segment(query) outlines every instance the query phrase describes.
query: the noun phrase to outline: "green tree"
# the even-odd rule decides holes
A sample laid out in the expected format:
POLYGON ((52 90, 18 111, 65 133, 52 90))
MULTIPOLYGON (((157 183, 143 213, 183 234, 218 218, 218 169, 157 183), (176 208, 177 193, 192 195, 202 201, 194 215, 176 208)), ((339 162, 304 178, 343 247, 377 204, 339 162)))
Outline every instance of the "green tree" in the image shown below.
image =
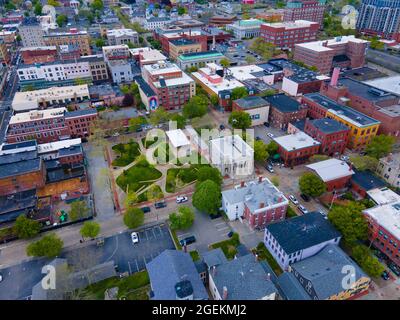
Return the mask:
POLYGON ((100 233, 100 224, 96 222, 92 221, 86 221, 80 230, 80 233, 84 239, 85 237, 93 239, 100 233))
POLYGON ((220 65, 225 68, 228 68, 230 66, 231 62, 230 63, 229 59, 225 58, 222 58, 220 61, 220 65))
POLYGON ((255 57, 248 55, 250 56, 246 56, 245 60, 248 64, 252 64, 256 62, 256 58, 253 58, 255 57))
POLYGON ((193 209, 190 208, 186 206, 180 206, 177 212, 172 213, 169 215, 169 219, 172 231, 173 230, 178 230, 176 229, 182 230, 190 228, 194 222, 195 216, 193 209))
POLYGON ((170 118, 171 121, 175 121, 178 129, 183 129, 185 127, 186 123, 186 118, 182 115, 175 113, 170 118))
POLYGON ((231 124, 233 128, 237 129, 241 129, 243 130, 249 128, 251 125, 251 118, 249 114, 243 111, 233 111, 230 115, 228 120, 229 124, 231 124))
POLYGON ((344 206, 335 205, 332 209, 328 214, 328 218, 331 223, 340 231, 343 236, 343 239, 346 243, 351 244, 355 243, 358 240, 367 240, 368 225, 361 211, 366 208, 361 204, 356 202, 350 202, 348 205, 344 206))
POLYGON ((309 160, 310 160, 311 164, 312 163, 318 162, 330 159, 330 157, 326 155, 322 154, 316 154, 312 156, 311 156, 309 160))
POLYGON ((254 143, 254 160, 259 162, 263 162, 267 160, 269 158, 269 154, 267 149, 267 145, 261 140, 256 140, 254 143))
POLYGON ((37 2, 34 7, 34 13, 36 16, 40 16, 42 12, 42 6, 40 2, 37 2))
POLYGON ((48 5, 50 5, 54 7, 59 7, 61 4, 56 0, 49 0, 47 1, 48 5))
POLYGON ((218 95, 214 94, 210 96, 210 101, 213 106, 216 107, 219 105, 219 100, 218 95))
POLYGON ((124 223, 129 229, 133 229, 138 227, 142 225, 144 221, 144 214, 142 210, 138 208, 128 208, 125 213, 123 219, 124 223))
POLYGON ((54 233, 46 235, 39 240, 28 245, 27 250, 27 256, 42 257, 53 258, 59 256, 60 253, 63 247, 63 241, 54 233))
POLYGON ((324 182, 315 174, 311 172, 306 172, 300 177, 299 181, 299 185, 301 192, 309 196, 313 197, 317 197, 323 194, 326 190, 326 186, 324 182))
POLYGON ((377 258, 373 257, 370 250, 365 246, 363 245, 358 245, 352 248, 352 255, 354 259, 365 272, 370 276, 376 278, 380 276, 385 269, 383 265, 379 262, 377 258))
POLYGON ((67 24, 68 20, 68 17, 64 15, 58 15, 56 19, 56 22, 59 27, 61 27, 67 24))
POLYGON ((273 176, 271 179, 272 184, 277 187, 279 187, 280 181, 278 176, 273 176))
POLYGON ((275 45, 271 43, 265 41, 263 38, 259 37, 259 38, 254 39, 251 45, 250 44, 250 49, 255 52, 259 55, 265 60, 267 60, 273 57, 278 52, 275 45))
POLYGON ((95 11, 102 11, 104 7, 103 1, 101 0, 94 0, 91 4, 91 8, 95 11))
POLYGON ((185 15, 183 14, 187 13, 187 9, 184 7, 178 7, 178 15, 185 15))
POLYGON ((95 43, 96 47, 101 48, 104 46, 105 46, 105 40, 101 38, 100 38, 96 40, 95 43))
POLYGON ((71 203, 71 207, 69 213, 69 217, 71 221, 73 221, 81 219, 88 216, 88 214, 90 210, 88 207, 86 202, 84 201, 75 201, 71 203))
POLYGON ((39 232, 41 228, 41 226, 39 222, 28 218, 24 215, 20 215, 16 220, 14 225, 13 228, 16 235, 21 239, 26 239, 35 237, 39 232))
POLYGON ((141 117, 134 117, 136 118, 132 118, 129 120, 129 124, 130 130, 135 131, 142 127, 140 126, 145 123, 145 120, 141 117))
POLYGON ((207 113, 208 107, 209 102, 206 96, 201 94, 192 97, 183 107, 183 108, 182 112, 185 117, 191 119, 197 117, 201 117, 205 115, 207 113))
POLYGON ((234 88, 231 93, 231 100, 235 100, 243 98, 248 96, 248 93, 246 88, 244 87, 236 87, 238 88, 234 88))
POLYGON ((352 156, 351 155, 350 160, 353 165, 357 170, 364 171, 366 170, 375 171, 378 165, 379 161, 379 160, 370 156, 365 156, 355 155, 357 156, 352 156))
POLYGON ((153 125, 157 125, 160 123, 162 123, 168 121, 169 117, 169 113, 162 107, 158 107, 155 111, 151 113, 149 120, 149 122, 153 125))
POLYGON ((222 181, 222 177, 220 171, 216 168, 208 166, 203 166, 198 169, 197 174, 197 184, 200 184, 205 181, 210 180, 214 182, 218 185, 221 185, 222 181))
POLYGON ((137 203, 138 201, 138 197, 137 193, 133 191, 129 191, 126 196, 125 201, 125 207, 128 208, 137 203))
POLYGON ((213 214, 217 213, 221 205, 221 187, 211 180, 206 180, 197 186, 192 198, 192 202, 194 207, 201 211, 209 214, 213 214))
POLYGON ((270 156, 271 156, 275 155, 278 151, 279 146, 278 145, 275 141, 270 141, 267 145, 267 150, 270 156))
POLYGON ((395 142, 395 138, 392 136, 384 135, 383 133, 372 138, 369 144, 367 145, 366 150, 367 155, 368 155, 377 159, 379 159, 385 156, 392 151, 393 146, 395 142))

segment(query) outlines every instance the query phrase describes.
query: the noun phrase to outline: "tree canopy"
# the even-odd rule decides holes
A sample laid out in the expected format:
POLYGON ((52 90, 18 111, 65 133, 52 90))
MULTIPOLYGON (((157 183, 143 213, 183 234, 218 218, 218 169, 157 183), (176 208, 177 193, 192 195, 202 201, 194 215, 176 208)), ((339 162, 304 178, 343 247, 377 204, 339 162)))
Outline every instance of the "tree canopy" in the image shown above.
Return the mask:
POLYGON ((312 197, 317 197, 323 194, 326 190, 326 186, 324 182, 315 174, 311 172, 306 172, 300 177, 299 182, 299 186, 302 193, 312 197))
POLYGON ((142 225, 144 221, 144 214, 142 210, 138 208, 128 208, 125 213, 123 219, 124 223, 128 228, 133 229, 138 227, 142 225))
POLYGON ((27 256, 42 257, 53 258, 59 255, 61 251, 63 246, 63 242, 54 232, 45 236, 39 240, 28 245, 27 250, 27 256))
POLYGON ((183 107, 183 115, 187 118, 191 119, 197 117, 201 117, 207 113, 208 107, 209 102, 207 97, 205 95, 199 94, 197 95, 192 97, 183 107))
POLYGON ((392 136, 384 135, 383 133, 372 138, 370 142, 367 146, 365 152, 366 150, 367 156, 368 155, 377 159, 379 159, 385 156, 392 151, 393 146, 395 142, 395 138, 392 136))
POLYGON ((259 162, 263 162, 267 160, 269 158, 268 147, 262 140, 256 140, 254 143, 254 160, 259 162))
POLYGON ((265 41, 263 38, 259 37, 259 38, 254 39, 251 45, 250 44, 250 49, 258 54, 265 60, 267 60, 271 58, 277 53, 276 46, 273 44, 265 41))
POLYGON ((193 209, 190 208, 186 206, 182 206, 180 207, 179 207, 178 211, 170 214, 169 216, 169 220, 171 225, 171 229, 175 230, 177 229, 182 230, 187 229, 192 226, 193 222, 194 222, 195 216, 193 209))
POLYGON ((203 166, 198 169, 197 174, 197 183, 199 184, 207 180, 210 180, 216 183, 217 185, 221 185, 222 181, 222 177, 219 170, 216 168, 208 166, 203 166))
POLYGON ((241 129, 243 130, 249 128, 251 125, 251 118, 249 114, 243 111, 233 111, 230 115, 228 120, 229 124, 231 124, 233 128, 237 129, 241 129))
POLYGON ((225 58, 222 58, 220 61, 220 65, 225 68, 228 68, 230 66, 231 62, 230 63, 229 59, 225 58))
POLYGON ((168 121, 170 115, 169 114, 163 107, 158 107, 155 111, 150 114, 149 122, 153 125, 157 125, 164 122, 168 121))
POLYGON ((385 269, 383 265, 379 262, 377 258, 372 255, 370 250, 364 245, 357 245, 352 248, 352 255, 355 260, 364 271, 370 276, 375 278, 380 276, 385 269))
POLYGON ((90 210, 89 209, 86 202, 84 201, 75 201, 71 203, 71 205, 69 213, 69 219, 73 221, 81 219, 87 216, 90 210))
POLYGON ((96 222, 92 221, 86 221, 80 230, 80 233, 84 239, 86 237, 94 239, 100 232, 100 224, 96 222))
POLYGON ((26 239, 35 237, 39 232, 41 228, 41 227, 40 223, 34 220, 28 218, 24 215, 20 215, 16 220, 14 225, 13 227, 14 231, 18 237, 18 238, 22 239, 26 239))
POLYGON ((311 156, 309 160, 313 163, 322 161, 330 159, 330 157, 326 155, 322 154, 316 154, 312 156, 311 156))
POLYGON ((196 190, 193 195, 192 202, 194 207, 201 211, 209 214, 213 214, 217 213, 221 205, 221 187, 211 180, 207 180, 196 186, 196 190))
POLYGON ((235 87, 231 92, 231 100, 235 100, 243 98, 248 96, 248 93, 246 88, 244 87, 235 87))
POLYGON ((59 27, 62 27, 67 24, 68 20, 68 17, 64 15, 58 15, 56 19, 56 22, 59 27))
POLYGON ((183 129, 185 126, 186 122, 186 118, 184 116, 177 113, 174 113, 170 118, 171 121, 175 121, 176 123, 177 129, 183 129))

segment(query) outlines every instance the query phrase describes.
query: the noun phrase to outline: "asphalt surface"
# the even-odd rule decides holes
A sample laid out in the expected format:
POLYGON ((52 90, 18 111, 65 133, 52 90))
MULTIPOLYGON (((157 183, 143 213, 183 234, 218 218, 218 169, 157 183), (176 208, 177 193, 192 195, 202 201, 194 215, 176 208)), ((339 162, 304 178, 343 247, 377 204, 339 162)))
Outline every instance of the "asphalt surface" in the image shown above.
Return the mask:
MULTIPOLYGON (((146 264, 166 249, 175 249, 173 242, 166 225, 162 224, 150 228, 146 228, 139 230, 139 244, 132 244, 130 231, 125 232, 106 238, 103 246, 98 247, 94 240, 92 244, 74 250, 63 252, 60 257, 65 258, 77 269, 87 269, 97 264, 113 260, 117 267, 117 271, 121 273, 125 272, 134 273, 144 269, 146 264)), ((41 272, 43 266, 44 266, 52 260, 41 258, 28 261, 0 270, 0 272, 3 276, 3 280, 0 284, 0 300, 15 300, 26 299, 31 295, 32 287, 38 283, 44 276, 41 272)))

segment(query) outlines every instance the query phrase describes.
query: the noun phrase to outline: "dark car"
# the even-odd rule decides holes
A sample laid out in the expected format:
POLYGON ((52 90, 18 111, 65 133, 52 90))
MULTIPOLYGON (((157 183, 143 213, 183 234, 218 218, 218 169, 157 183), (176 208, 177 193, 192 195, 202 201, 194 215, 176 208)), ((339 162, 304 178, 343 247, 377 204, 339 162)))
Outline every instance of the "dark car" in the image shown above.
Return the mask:
POLYGON ((393 263, 389 263, 391 264, 388 264, 389 269, 395 274, 400 277, 400 268, 395 264, 393 263))
POLYGON ((255 140, 257 141, 261 140, 261 137, 257 136, 256 136, 255 140))
POLYGON ((167 205, 164 201, 162 202, 156 202, 154 205, 156 209, 158 209, 162 208, 167 207, 167 205))
POLYGON ((232 237, 234 234, 233 230, 232 232, 231 230, 228 234, 228 237, 231 238, 232 238, 232 237))
POLYGON ((300 194, 300 196, 304 201, 309 202, 311 199, 308 195, 304 194, 300 194))
POLYGON ((219 128, 221 129, 219 130, 224 130, 225 128, 225 126, 221 124, 219 128))
POLYGON ((191 236, 187 237, 183 239, 180 240, 180 244, 181 246, 188 245, 192 244, 192 243, 196 242, 196 240, 195 236, 191 236))
POLYGON ((265 127, 269 127, 270 126, 268 122, 265 122, 263 123, 265 127))
POLYGON ((140 127, 136 129, 135 132, 142 132, 143 130, 144 129, 140 127))
POLYGON ((222 216, 221 213, 217 213, 215 214, 211 214, 209 215, 212 220, 215 219, 216 219, 222 216))
POLYGON ((140 209, 144 212, 142 213, 147 213, 151 211, 150 207, 146 206, 147 207, 143 207, 140 209))
POLYGON ((381 275, 382 279, 387 280, 391 279, 390 278, 389 273, 387 271, 383 271, 381 275))

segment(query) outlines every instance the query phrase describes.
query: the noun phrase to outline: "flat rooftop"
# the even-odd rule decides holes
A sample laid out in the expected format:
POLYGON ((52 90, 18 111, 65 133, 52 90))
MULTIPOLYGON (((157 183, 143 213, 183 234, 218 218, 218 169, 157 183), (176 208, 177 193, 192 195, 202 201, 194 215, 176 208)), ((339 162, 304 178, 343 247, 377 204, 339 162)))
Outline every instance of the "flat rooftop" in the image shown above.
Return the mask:
POLYGON ((275 138, 273 140, 286 150, 289 151, 293 151, 317 145, 321 145, 319 144, 321 143, 315 140, 311 137, 303 132, 299 132, 294 134, 288 135, 283 136, 275 138))
POLYGON ((354 174, 354 172, 351 168, 346 162, 334 158, 314 163, 305 166, 315 172, 324 182, 326 182, 338 179, 345 177, 348 177, 354 174))
POLYGON ((344 120, 346 120, 358 127, 365 127, 373 125, 380 124, 380 121, 374 119, 356 110, 346 106, 339 104, 335 101, 329 98, 318 93, 310 93, 303 96, 317 103, 321 106, 344 120))
MULTIPOLYGON (((238 87, 245 87, 245 85, 239 81, 233 78, 231 79, 227 79, 226 77, 222 78, 222 82, 218 83, 213 83, 208 80, 204 75, 198 72, 192 72, 192 77, 196 79, 202 83, 206 86, 216 94, 217 94, 221 91, 227 90, 231 90, 238 87)), ((199 69, 202 70, 206 68, 204 68, 199 69)))
POLYGON ((276 108, 282 112, 287 113, 296 112, 300 110, 301 106, 301 104, 295 99, 288 96, 283 93, 279 94, 275 94, 270 96, 265 97, 265 100, 269 102, 272 107, 276 108))
POLYGON ((382 205, 395 202, 400 202, 400 195, 390 189, 386 187, 382 187, 384 188, 377 188, 367 191, 368 196, 376 203, 379 205, 382 205))
POLYGON ((398 202, 394 202, 382 205, 377 206, 363 211, 364 213, 372 218, 381 226, 389 232, 398 239, 400 239, 400 201, 396 201, 398 202))
POLYGON ((52 119, 52 118, 64 116, 65 112, 67 112, 67 110, 64 106, 60 108, 49 109, 41 110, 37 110, 28 112, 18 113, 12 116, 9 123, 10 125, 19 123, 32 121, 39 120, 52 119))
POLYGON ((82 143, 81 138, 78 138, 74 139, 70 139, 52 142, 43 144, 39 144, 37 147, 38 151, 39 154, 57 151, 61 149, 68 148, 79 145, 82 143))
POLYGON ((305 20, 296 20, 294 21, 288 21, 273 23, 264 23, 263 25, 274 28, 284 28, 288 30, 293 29, 306 28, 311 26, 312 25, 319 25, 317 24, 319 23, 305 20))
POLYGON ((180 77, 179 77, 167 79, 159 79, 159 81, 157 81, 153 82, 153 85, 158 88, 163 87, 169 87, 181 85, 186 85, 194 82, 194 80, 189 76, 185 73, 183 71, 180 77))
POLYGON ((212 155, 219 156, 225 159, 237 160, 251 156, 253 156, 254 152, 252 148, 238 135, 233 135, 229 136, 226 136, 214 139, 209 142, 212 150, 212 155))
POLYGON ((181 72, 183 71, 175 64, 169 62, 161 61, 161 62, 149 65, 144 65, 143 68, 145 70, 150 74, 153 75, 161 75, 166 73, 181 72))
POLYGON ((183 131, 184 130, 178 129, 174 130, 171 130, 166 132, 167 137, 169 138, 169 142, 171 143, 174 148, 178 148, 184 146, 190 145, 190 142, 183 131))
POLYGON ((390 92, 396 95, 400 96, 400 75, 395 75, 397 76, 393 76, 375 79, 365 82, 366 84, 377 88, 381 90, 386 92, 390 92))
POLYGON ((168 41, 175 46, 185 46, 187 45, 200 44, 196 41, 191 39, 187 39, 181 38, 183 39, 175 39, 168 41))
POLYGON ((257 78, 253 73, 263 72, 265 70, 264 69, 256 65, 244 65, 246 66, 242 66, 232 67, 228 68, 228 73, 232 75, 235 78, 240 81, 248 80, 249 79, 253 79, 257 78))
POLYGON ((236 100, 235 101, 235 102, 240 108, 245 109, 249 109, 258 108, 262 107, 269 106, 269 103, 264 99, 258 96, 247 96, 247 97, 236 100))
POLYGON ((361 67, 342 72, 341 75, 348 78, 359 81, 367 81, 378 78, 386 77, 387 75, 379 71, 379 70, 368 67, 361 67))
POLYGON ((185 61, 199 60, 213 58, 221 58, 225 56, 221 53, 217 51, 209 51, 205 52, 197 52, 179 55, 178 60, 185 61))
POLYGON ((334 46, 346 44, 350 42, 357 43, 368 43, 369 41, 358 38, 354 36, 350 35, 351 36, 342 36, 327 40, 324 40, 309 42, 297 44, 294 46, 316 51, 322 52, 325 51, 329 51, 334 50, 330 47, 334 47, 334 46), (323 43, 327 43, 327 46, 324 46, 323 43))
POLYGON ((309 124, 310 123, 315 127, 324 133, 329 134, 338 132, 342 131, 346 131, 350 129, 349 128, 340 122, 334 119, 328 118, 323 118, 319 119, 309 120, 309 124))

